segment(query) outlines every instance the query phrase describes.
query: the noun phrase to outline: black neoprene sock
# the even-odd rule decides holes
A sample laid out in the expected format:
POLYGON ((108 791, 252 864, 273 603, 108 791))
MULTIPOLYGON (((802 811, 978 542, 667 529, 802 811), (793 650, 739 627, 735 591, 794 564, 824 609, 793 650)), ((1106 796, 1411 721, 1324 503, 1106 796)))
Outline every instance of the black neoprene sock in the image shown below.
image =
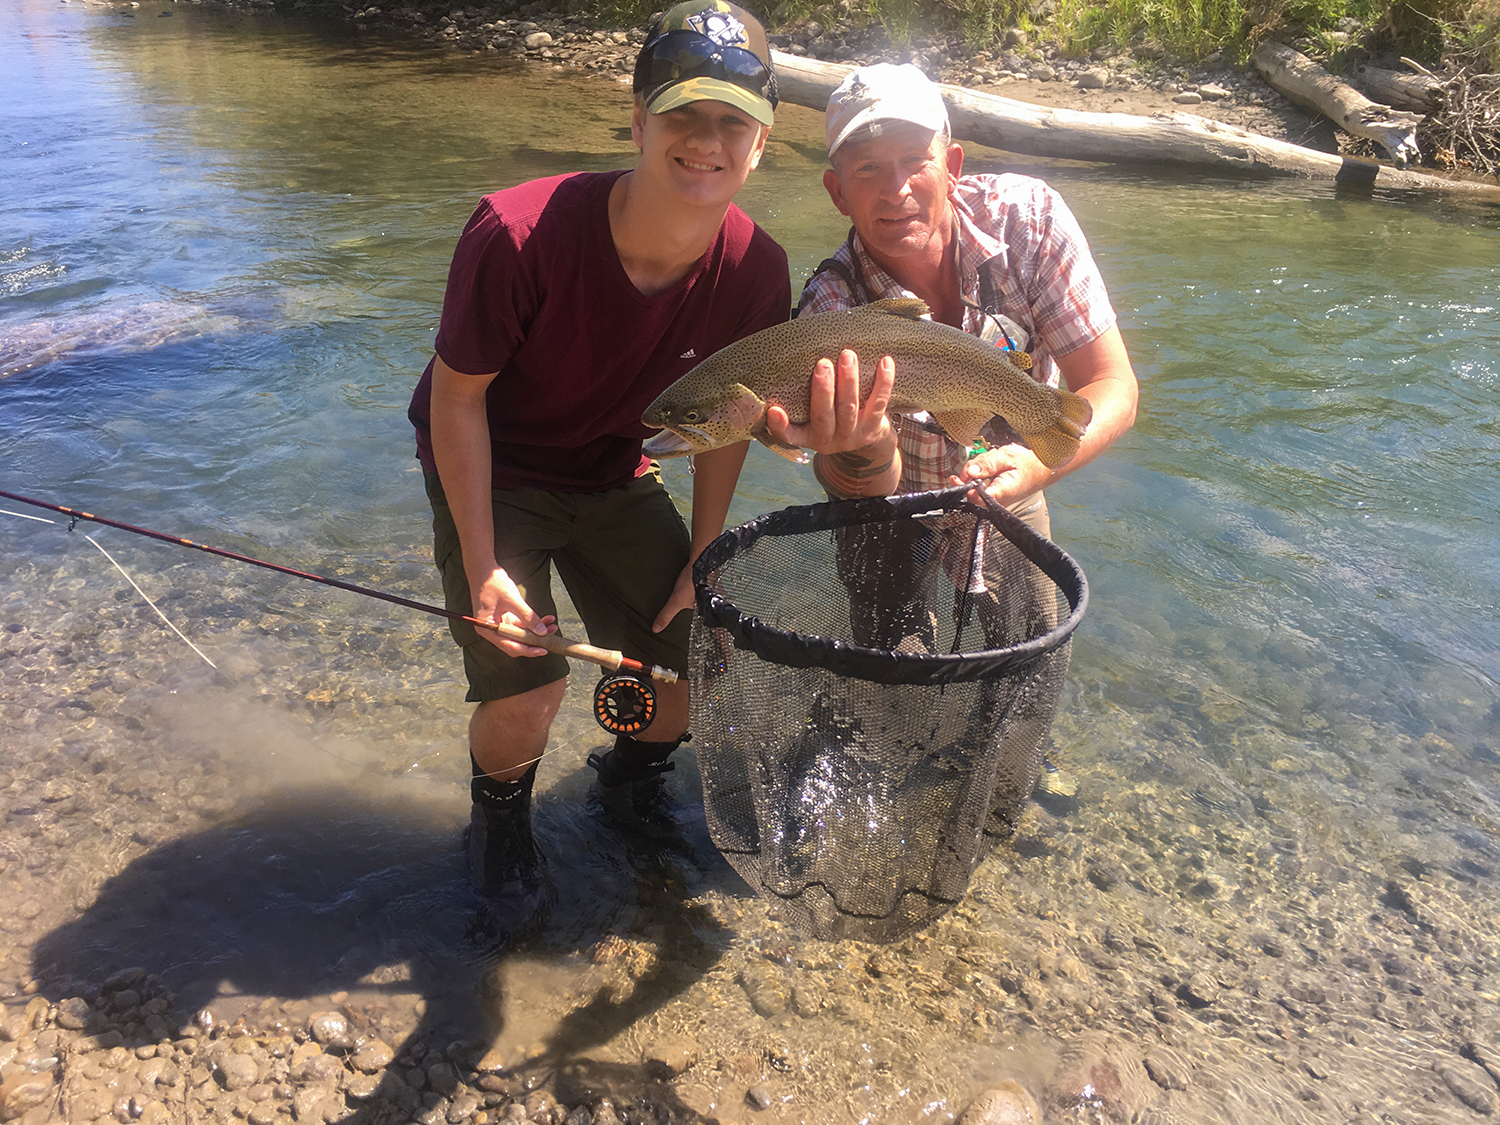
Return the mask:
POLYGON ((474 803, 498 811, 519 811, 529 804, 537 770, 538 763, 534 763, 521 777, 506 781, 496 780, 480 769, 471 752, 471 797, 474 803))

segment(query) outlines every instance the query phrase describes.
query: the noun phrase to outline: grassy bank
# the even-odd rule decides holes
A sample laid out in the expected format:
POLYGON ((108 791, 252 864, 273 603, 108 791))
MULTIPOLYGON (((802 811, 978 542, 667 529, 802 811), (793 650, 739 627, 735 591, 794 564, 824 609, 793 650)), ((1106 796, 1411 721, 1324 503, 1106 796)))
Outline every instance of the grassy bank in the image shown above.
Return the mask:
MULTIPOLYGON (((1462 60, 1490 72, 1500 70, 1500 0, 768 0, 748 0, 747 6, 764 17, 771 29, 793 26, 807 20, 853 19, 879 23, 892 41, 899 44, 917 35, 959 31, 977 52, 997 45, 1006 31, 1013 28, 1072 57, 1095 54, 1103 58, 1129 49, 1139 58, 1172 57, 1197 62, 1217 52, 1233 61, 1243 61, 1260 38, 1270 35, 1300 44, 1307 53, 1343 63, 1355 55, 1409 57, 1435 67, 1448 59, 1462 60)), ((627 23, 641 23, 661 6, 651 0, 602 0, 595 11, 627 23)))

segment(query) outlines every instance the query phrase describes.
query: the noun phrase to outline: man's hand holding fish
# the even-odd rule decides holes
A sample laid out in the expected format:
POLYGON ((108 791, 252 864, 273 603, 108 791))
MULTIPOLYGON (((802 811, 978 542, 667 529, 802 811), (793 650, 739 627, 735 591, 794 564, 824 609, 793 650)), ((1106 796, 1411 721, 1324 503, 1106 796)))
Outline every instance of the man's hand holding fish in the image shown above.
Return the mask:
MULTIPOLYGON (((785 408, 775 403, 767 409, 767 426, 780 442, 814 450, 833 459, 842 477, 860 480, 874 494, 894 492, 901 475, 900 456, 893 427, 887 414, 895 377, 895 362, 889 355, 879 359, 875 382, 868 396, 861 402, 859 357, 853 350, 843 349, 835 362, 825 357, 815 364, 810 386, 810 421, 800 425, 791 422, 785 408)), ((824 459, 814 463, 821 483, 831 490, 832 482, 823 478, 824 459)))

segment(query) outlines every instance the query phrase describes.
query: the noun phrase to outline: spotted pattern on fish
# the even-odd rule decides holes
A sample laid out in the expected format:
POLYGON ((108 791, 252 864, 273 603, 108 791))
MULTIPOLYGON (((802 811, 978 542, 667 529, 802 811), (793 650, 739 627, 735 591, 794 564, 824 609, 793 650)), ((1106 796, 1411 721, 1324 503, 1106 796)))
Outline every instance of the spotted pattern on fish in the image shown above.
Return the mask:
POLYGON ((1041 461, 1050 467, 1072 456, 1093 415, 1089 401, 1074 393, 1041 385, 1026 374, 1032 360, 1024 353, 1009 353, 955 328, 923 319, 929 308, 917 298, 900 298, 796 319, 755 333, 707 357, 659 396, 643 415, 643 424, 666 431, 646 444, 646 453, 657 458, 702 452, 753 437, 784 456, 804 461, 799 451, 777 443, 765 424, 767 405, 779 404, 795 424, 809 419, 811 374, 816 361, 851 348, 860 358, 862 402, 870 394, 880 357, 892 355, 897 368, 889 409, 896 414, 928 411, 955 440, 972 445, 981 427, 994 415, 1000 415, 1023 437, 1041 461))

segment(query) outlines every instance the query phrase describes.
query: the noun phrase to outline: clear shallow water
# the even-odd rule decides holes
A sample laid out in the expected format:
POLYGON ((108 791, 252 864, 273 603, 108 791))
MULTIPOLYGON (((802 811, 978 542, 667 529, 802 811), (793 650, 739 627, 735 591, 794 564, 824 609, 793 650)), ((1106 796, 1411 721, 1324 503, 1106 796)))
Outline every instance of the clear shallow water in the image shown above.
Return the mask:
MULTIPOLYGON (((1054 738, 1080 799, 1033 809, 1017 843, 981 867, 966 905, 920 939, 891 950, 802 942, 755 901, 699 835, 695 856, 667 866, 631 855, 582 811, 585 755, 604 741, 584 710, 584 669, 541 775, 540 826, 561 900, 538 947, 495 964, 478 953, 456 848, 465 773, 461 671, 438 621, 109 531, 0 517, 1 878, 7 885, 0 984, 40 976, 49 996, 132 963, 163 973, 184 1005, 269 1021, 316 1009, 341 990, 389 1040, 491 1035, 562 1090, 637 1089, 641 1058, 686 1039, 701 1061, 658 1095, 728 1122, 749 1118, 743 1091, 762 1083, 779 1099, 759 1120, 948 1121, 972 1091, 1004 1076, 1057 1087, 1089 1036, 1111 1034, 1122 1059, 1171 1048, 1191 1081, 1181 1090, 1145 1078, 1140 1112, 1163 1121, 1462 1121, 1474 1115, 1449 1076, 1489 1081, 1461 1052, 1500 1034, 1496 901, 1500 744, 1500 426, 1496 425, 1500 226, 1494 209, 1431 198, 1337 196, 1322 186, 1167 181, 1115 170, 1047 169, 1091 235, 1143 384, 1141 421, 1116 449, 1051 492, 1057 538, 1085 565, 1094 591, 1054 738), (83 534, 92 534, 217 665, 214 673, 163 625, 83 534)), ((535 176, 630 162, 624 87, 465 56, 412 51, 279 22, 144 5, 135 16, 24 0, 7 4, 0 46, 0 487, 431 601, 438 597, 405 404, 428 353, 452 243, 479 193, 535 176)), ((843 235, 821 191, 817 116, 790 107, 741 203, 786 246, 799 280, 843 235)), ((732 517, 818 497, 809 476, 754 450, 732 517)))

